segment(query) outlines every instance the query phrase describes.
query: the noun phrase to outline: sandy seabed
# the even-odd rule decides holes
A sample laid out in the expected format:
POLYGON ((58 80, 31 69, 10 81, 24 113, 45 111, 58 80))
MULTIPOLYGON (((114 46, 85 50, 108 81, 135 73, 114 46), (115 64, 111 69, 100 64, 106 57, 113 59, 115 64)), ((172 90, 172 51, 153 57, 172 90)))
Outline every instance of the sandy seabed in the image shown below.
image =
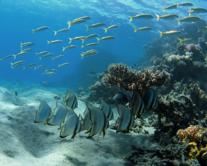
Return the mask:
MULTIPOLYGON (((47 126, 43 124, 34 124, 33 122, 35 111, 38 107, 39 103, 39 99, 47 100, 50 105, 54 106, 55 102, 54 100, 55 92, 43 89, 29 89, 20 94, 16 97, 12 92, 5 88, 1 87, 0 90, 0 165, 9 166, 74 166, 82 166, 86 165, 93 166, 102 166, 107 165, 120 166, 125 164, 124 158, 130 151, 132 145, 149 146, 154 146, 142 135, 117 133, 110 129, 108 129, 105 137, 100 136, 96 136, 92 139, 87 139, 84 133, 80 133, 74 140, 66 139, 60 139, 58 127, 52 126, 47 126)), ((82 114, 85 108, 84 102, 79 100, 78 108, 75 110, 77 114, 82 114)))

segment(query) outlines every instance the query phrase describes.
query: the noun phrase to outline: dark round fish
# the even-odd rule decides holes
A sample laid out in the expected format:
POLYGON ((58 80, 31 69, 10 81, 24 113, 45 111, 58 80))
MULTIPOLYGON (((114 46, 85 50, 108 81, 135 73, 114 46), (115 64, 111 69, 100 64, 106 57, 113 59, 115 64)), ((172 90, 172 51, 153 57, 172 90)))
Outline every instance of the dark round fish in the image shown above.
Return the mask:
POLYGON ((143 98, 143 102, 144 100, 146 110, 148 110, 155 109, 157 105, 157 95, 154 89, 149 89, 145 94, 143 98))

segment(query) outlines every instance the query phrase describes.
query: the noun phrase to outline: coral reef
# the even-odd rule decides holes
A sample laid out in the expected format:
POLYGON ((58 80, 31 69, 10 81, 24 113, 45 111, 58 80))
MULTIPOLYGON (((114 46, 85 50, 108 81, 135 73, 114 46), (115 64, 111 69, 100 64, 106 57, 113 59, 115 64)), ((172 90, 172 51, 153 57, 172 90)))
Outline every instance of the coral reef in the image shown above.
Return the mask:
POLYGON ((197 125, 192 125, 185 129, 179 129, 177 133, 178 138, 185 144, 187 144, 185 148, 185 152, 187 157, 190 159, 198 159, 201 165, 206 165, 207 163, 207 128, 197 125))
POLYGON ((102 79, 104 83, 109 85, 112 86, 116 86, 122 89, 128 90, 131 91, 135 91, 140 92, 138 93, 142 95, 151 87, 156 86, 160 86, 164 84, 170 79, 170 74, 163 70, 150 69, 146 69, 141 71, 133 70, 125 65, 121 64, 113 64, 111 65, 110 65, 107 71, 104 75, 102 79))

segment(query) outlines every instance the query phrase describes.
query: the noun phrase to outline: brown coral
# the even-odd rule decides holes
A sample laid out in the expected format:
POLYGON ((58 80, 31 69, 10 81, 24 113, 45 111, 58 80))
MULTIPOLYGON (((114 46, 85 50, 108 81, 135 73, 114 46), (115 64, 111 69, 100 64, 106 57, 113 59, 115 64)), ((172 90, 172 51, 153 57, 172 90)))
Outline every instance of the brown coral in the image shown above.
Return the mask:
POLYGON ((170 79, 170 74, 165 71, 158 70, 152 69, 147 69, 140 71, 133 70, 127 66, 122 64, 114 64, 110 65, 106 73, 103 77, 102 79, 104 83, 112 86, 116 86, 123 89, 133 91, 137 91, 141 94, 144 94, 147 89, 154 86, 160 86, 167 82, 166 81, 170 79))

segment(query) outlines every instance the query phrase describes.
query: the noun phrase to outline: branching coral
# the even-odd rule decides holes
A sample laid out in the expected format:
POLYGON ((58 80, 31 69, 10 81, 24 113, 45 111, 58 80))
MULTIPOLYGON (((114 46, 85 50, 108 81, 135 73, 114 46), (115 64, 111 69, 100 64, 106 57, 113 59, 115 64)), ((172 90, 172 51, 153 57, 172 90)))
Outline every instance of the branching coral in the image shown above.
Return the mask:
POLYGON ((102 81, 106 84, 113 86, 118 86, 116 87, 122 88, 126 90, 132 91, 136 91, 140 93, 140 94, 144 94, 147 89, 154 86, 160 86, 164 84, 170 79, 170 74, 163 70, 149 69, 147 69, 140 71, 133 70, 126 66, 127 65, 119 64, 113 64, 111 65, 110 65, 105 75, 103 76, 102 81))

